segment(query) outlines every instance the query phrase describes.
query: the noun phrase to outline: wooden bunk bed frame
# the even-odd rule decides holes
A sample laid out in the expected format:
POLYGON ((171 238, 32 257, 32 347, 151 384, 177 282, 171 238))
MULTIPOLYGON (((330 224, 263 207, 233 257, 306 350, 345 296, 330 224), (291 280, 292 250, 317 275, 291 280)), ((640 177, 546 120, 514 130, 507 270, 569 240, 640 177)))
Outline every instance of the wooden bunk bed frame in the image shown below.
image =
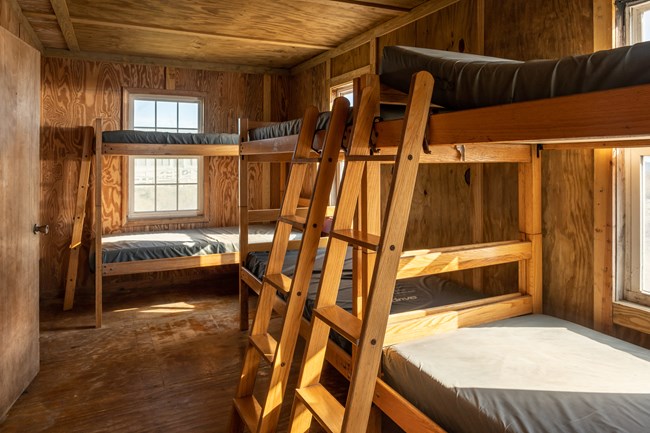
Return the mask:
POLYGON ((102 235, 103 231, 102 208, 102 168, 104 155, 119 156, 165 155, 182 156, 190 155, 195 156, 218 156, 239 157, 239 147, 235 144, 174 144, 104 143, 102 137, 103 128, 102 119, 98 117, 95 124, 95 213, 95 303, 96 327, 102 327, 102 289, 103 277, 151 272, 179 270, 202 267, 208 267, 239 264, 240 260, 238 252, 205 255, 111 263, 103 263, 102 252, 102 235))
MULTIPOLYGON (((420 155, 419 163, 490 163, 505 162, 518 164, 520 239, 516 240, 407 252, 400 259, 397 278, 434 274, 511 262, 520 262, 518 293, 504 295, 423 310, 391 315, 388 319, 383 345, 387 345, 419 338, 426 335, 542 311, 541 208, 541 152, 545 149, 596 149, 650 145, 650 113, 643 109, 650 103, 650 85, 637 86, 464 111, 429 115, 426 134, 427 152, 420 155)), ((364 177, 357 223, 370 232, 378 232, 380 217, 378 193, 369 191, 369 185, 379 185, 379 163, 394 163, 403 120, 375 122, 372 146, 380 162, 368 163, 364 177)), ((406 431, 423 432, 441 432, 445 431, 396 392, 378 377, 374 386, 374 403, 406 431)), ((355 249, 355 311, 360 314, 367 296, 374 254, 366 249, 355 249)), ((349 379, 353 371, 352 357, 330 340, 325 357, 340 373, 349 379)), ((377 82, 373 75, 355 80, 355 101, 362 88, 377 82)), ((242 281, 258 292, 261 282, 250 273, 242 270, 242 281)), ((309 322, 302 318, 300 334, 304 337, 309 334, 309 322)), ((275 308, 281 315, 285 309, 284 301, 277 297, 275 308)), ((388 90, 386 100, 395 104, 397 91, 388 90)))
MULTIPOLYGON (((646 108, 650 102, 650 84, 630 87, 463 111, 429 115, 426 135, 427 152, 420 155, 419 163, 490 163, 503 162, 518 163, 520 240, 442 248, 403 253, 398 268, 397 279, 480 267, 516 261, 520 262, 519 293, 393 315, 388 318, 383 344, 387 345, 417 339, 426 335, 542 311, 541 154, 543 149, 593 149, 650 146, 650 113, 646 108)), ((379 377, 374 387, 374 403, 407 432, 444 432, 442 428, 402 398, 379 377)), ((373 147, 385 162, 393 163, 404 120, 376 122, 373 147)), ((352 370, 351 358, 337 346, 328 342, 328 360, 345 376, 350 378, 352 370)), ((360 212, 362 227, 377 227, 379 212, 367 207, 360 212)), ((395 92, 389 92, 391 102, 395 102, 395 92)))

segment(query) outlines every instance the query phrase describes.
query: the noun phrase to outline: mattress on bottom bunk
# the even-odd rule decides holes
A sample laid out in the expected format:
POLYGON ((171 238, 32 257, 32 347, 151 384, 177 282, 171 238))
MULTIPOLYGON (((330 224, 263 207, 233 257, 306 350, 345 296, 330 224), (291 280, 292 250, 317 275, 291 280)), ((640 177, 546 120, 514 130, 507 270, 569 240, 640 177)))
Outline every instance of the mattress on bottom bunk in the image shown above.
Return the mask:
MULTIPOLYGON (((158 232, 148 232, 126 233, 107 235, 102 238, 102 257, 103 263, 111 263, 205 255, 226 253, 239 251, 239 226, 232 227, 216 227, 158 232)), ((274 224, 249 225, 249 244, 272 242, 275 228, 274 224)), ((299 239, 301 235, 299 232, 292 232, 291 239, 299 239)), ((90 266, 94 266, 94 250, 91 250, 90 266)))
POLYGON ((102 133, 102 141, 106 143, 159 144, 239 144, 239 134, 217 133, 173 133, 153 131, 121 130, 116 131, 106 131, 102 133))
POLYGON ((525 62, 460 53, 412 47, 390 46, 383 48, 380 82, 408 93, 412 74, 422 70, 430 72, 435 80, 432 103, 451 109, 465 109, 555 97, 650 83, 650 41, 630 46, 583 55, 551 60, 534 60, 525 62))
MULTIPOLYGON (((457 283, 434 276, 423 276, 396 281, 391 310, 391 314, 394 314, 483 298, 485 296, 457 283)), ((345 260, 337 302, 340 307, 352 312, 352 249, 350 248, 345 260)), ((310 283, 306 305, 305 317, 310 320, 322 271, 325 254, 325 248, 320 248, 317 253, 314 269, 310 283)), ((245 265, 258 279, 262 280, 268 261, 268 252, 254 252, 247 255, 245 265)), ((298 251, 292 250, 287 252, 283 266, 283 273, 291 277, 294 273, 298 251)))
POLYGON ((449 432, 487 433, 496 432, 575 432, 582 433, 605 432, 647 432, 650 425, 650 351, 566 321, 543 315, 532 315, 499 321, 481 326, 462 329, 384 348, 383 364, 384 380, 449 432))

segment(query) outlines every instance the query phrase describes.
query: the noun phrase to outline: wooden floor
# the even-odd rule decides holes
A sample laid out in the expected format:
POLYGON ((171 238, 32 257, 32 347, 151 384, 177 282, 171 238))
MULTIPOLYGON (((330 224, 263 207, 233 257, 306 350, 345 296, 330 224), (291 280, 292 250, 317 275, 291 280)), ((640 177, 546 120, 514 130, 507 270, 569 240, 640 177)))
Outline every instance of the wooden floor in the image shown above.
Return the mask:
MULTIPOLYGON (((98 330, 91 327, 94 322, 92 299, 80 300, 72 312, 61 312, 61 300, 41 306, 41 370, 34 381, 13 407, 0 427, 0 432, 226 432, 231 410, 231 401, 238 380, 247 334, 238 330, 236 283, 233 277, 218 283, 218 289, 209 286, 150 291, 111 290, 104 296, 104 327, 98 330)), ((345 392, 346 381, 331 368, 326 373, 324 382, 339 395, 345 392)), ((300 341, 288 390, 294 388, 303 345, 300 341)), ((291 394, 282 416, 280 431, 285 431, 292 398, 291 394)), ((269 368, 260 371, 261 380, 268 379, 269 368)), ((275 317, 272 327, 279 331, 280 320, 275 317)), ((311 431, 322 431, 316 425, 311 431)))

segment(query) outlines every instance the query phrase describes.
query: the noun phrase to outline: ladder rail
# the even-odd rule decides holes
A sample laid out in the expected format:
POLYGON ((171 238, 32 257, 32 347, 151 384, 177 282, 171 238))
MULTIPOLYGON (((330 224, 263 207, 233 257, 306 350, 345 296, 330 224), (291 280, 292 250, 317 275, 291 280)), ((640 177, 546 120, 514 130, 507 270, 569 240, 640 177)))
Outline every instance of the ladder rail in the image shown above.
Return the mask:
POLYGON ((273 432, 277 426, 278 420, 299 333, 299 326, 303 311, 311 278, 325 215, 328 205, 331 186, 334 180, 340 147, 345 128, 349 105, 346 99, 337 99, 334 104, 330 125, 327 131, 316 180, 315 190, 312 195, 306 222, 306 229, 297 260, 286 312, 273 366, 266 402, 263 407, 258 433, 273 432))
POLYGON ((287 185, 280 210, 265 276, 263 280, 256 314, 252 326, 241 375, 235 398, 231 423, 231 432, 239 432, 245 423, 251 431, 258 433, 268 433, 276 430, 299 330, 317 250, 320 244, 324 219, 329 210, 329 194, 336 172, 336 168, 348 118, 349 102, 344 98, 337 98, 334 104, 321 155, 317 160, 309 155, 313 153, 311 146, 315 131, 318 111, 312 107, 306 111, 298 141, 293 157, 287 185), (277 342, 268 334, 271 316, 278 286, 289 295, 280 338, 277 342), (293 278, 281 274, 282 268, 289 243, 289 237, 294 227, 303 231, 293 278), (297 216, 301 189, 307 174, 308 164, 319 163, 313 191, 305 219, 297 216), (272 371, 264 404, 260 405, 252 396, 262 356, 272 364, 272 371))
POLYGON ((90 178, 90 172, 92 157, 92 145, 94 132, 92 127, 84 127, 82 135, 83 141, 79 173, 78 188, 75 207, 73 228, 70 246, 70 252, 66 277, 64 304, 64 311, 70 310, 73 306, 78 274, 83 227, 86 215, 86 205, 88 197, 88 189, 90 178))
MULTIPOLYGON (((339 426, 339 417, 315 417, 328 431, 359 432, 364 431, 369 421, 373 392, 379 366, 383 338, 389 314, 395 278, 403 244, 419 159, 420 149, 425 130, 429 102, 433 88, 433 79, 428 73, 416 73, 412 80, 409 101, 391 189, 389 195, 389 204, 383 224, 365 317, 361 325, 361 334, 357 348, 346 406, 339 426)), ((361 191, 361 180, 369 157, 352 160, 346 164, 339 198, 333 224, 333 233, 338 230, 352 233, 352 237, 330 236, 315 308, 315 313, 320 309, 335 305, 345 253, 349 242, 366 247, 370 236, 356 236, 351 231, 356 207, 361 191)), ((325 360, 325 349, 332 326, 314 314, 311 331, 305 352, 292 412, 290 433, 308 433, 317 406, 312 403, 313 395, 320 395, 323 391, 320 382, 321 370, 325 360)), ((350 156, 368 155, 366 134, 372 130, 372 87, 367 87, 362 93, 353 135, 353 144, 349 152, 350 156)), ((329 399, 330 405, 324 410, 339 413, 339 407, 329 399)))

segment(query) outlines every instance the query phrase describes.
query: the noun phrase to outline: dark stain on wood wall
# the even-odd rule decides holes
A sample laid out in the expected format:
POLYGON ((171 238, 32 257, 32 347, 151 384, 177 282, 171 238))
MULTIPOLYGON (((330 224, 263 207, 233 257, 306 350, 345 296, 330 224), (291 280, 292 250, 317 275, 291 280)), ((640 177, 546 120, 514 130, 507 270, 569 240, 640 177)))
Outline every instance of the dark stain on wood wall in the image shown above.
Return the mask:
MULTIPOLYGON (((53 230, 41 245, 41 258, 42 296, 61 296, 67 261, 81 149, 80 126, 91 125, 95 117, 104 117, 105 129, 119 129, 121 125, 122 88, 164 89, 166 68, 158 66, 128 65, 54 58, 47 58, 43 61, 42 73, 41 169, 42 173, 41 210, 42 221, 48 222, 53 230)), ((162 230, 208 226, 238 225, 237 194, 238 166, 237 157, 209 157, 206 166, 208 170, 210 202, 208 211, 209 222, 199 224, 170 224, 134 227, 123 227, 121 219, 122 170, 121 157, 105 157, 103 177, 104 233, 143 230, 162 230)), ((260 120, 263 112, 263 75, 178 69, 175 71, 175 89, 206 92, 205 113, 205 132, 237 132, 237 119, 243 117, 260 120)), ((155 286, 213 276, 218 270, 194 270, 165 273, 145 274, 107 279, 108 285, 132 288, 144 285, 155 286)), ((87 215, 83 235, 83 249, 78 284, 82 292, 87 292, 94 286, 87 265, 87 248, 93 235, 93 207, 90 199, 86 206, 87 215)), ((287 114, 286 98, 288 81, 287 77, 273 77, 271 95, 281 99, 273 102, 272 120, 282 120, 287 114)), ((255 189, 251 191, 253 207, 261 207, 269 202, 267 189, 262 191, 255 189)), ((259 165, 252 172, 252 185, 260 184, 263 176, 269 177, 268 166, 259 165)), ((90 197, 95 189, 91 184, 90 197)))

